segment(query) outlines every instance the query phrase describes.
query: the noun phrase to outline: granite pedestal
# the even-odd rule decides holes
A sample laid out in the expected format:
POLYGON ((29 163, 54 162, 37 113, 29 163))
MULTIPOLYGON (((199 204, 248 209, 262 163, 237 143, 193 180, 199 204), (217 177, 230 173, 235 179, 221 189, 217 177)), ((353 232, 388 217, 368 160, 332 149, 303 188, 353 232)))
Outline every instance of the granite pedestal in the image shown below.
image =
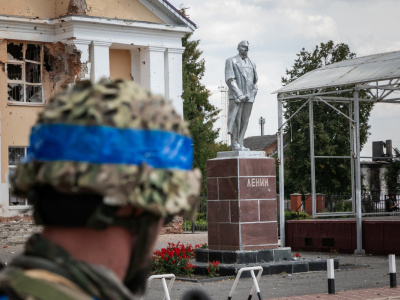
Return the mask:
POLYGON ((216 159, 207 160, 207 177, 208 199, 207 203, 208 219, 208 245, 210 250, 218 250, 241 251, 272 249, 278 248, 276 186, 275 163, 274 159, 265 157, 264 151, 233 151, 229 152, 220 152, 216 159))

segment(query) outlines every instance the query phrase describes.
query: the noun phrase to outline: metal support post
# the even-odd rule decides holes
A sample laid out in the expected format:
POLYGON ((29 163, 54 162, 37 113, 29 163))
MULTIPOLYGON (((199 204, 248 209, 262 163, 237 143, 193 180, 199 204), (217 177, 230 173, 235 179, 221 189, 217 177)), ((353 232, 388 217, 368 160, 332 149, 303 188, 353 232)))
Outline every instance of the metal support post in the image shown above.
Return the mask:
POLYGON ((362 222, 361 199, 361 182, 360 159, 360 129, 359 108, 358 89, 357 85, 354 91, 354 118, 356 127, 356 131, 355 133, 356 137, 355 144, 356 155, 355 168, 356 204, 356 219, 357 241, 357 249, 355 250, 355 254, 366 254, 362 247, 362 222))
POLYGON ((312 207, 312 217, 314 218, 316 214, 316 200, 315 193, 316 195, 315 186, 315 163, 314 142, 314 130, 313 109, 313 99, 310 99, 309 104, 309 121, 310 143, 310 149, 311 171, 311 185, 312 207))
POLYGON ((284 195, 284 157, 283 146, 284 142, 283 137, 283 128, 281 128, 283 123, 283 104, 281 98, 280 100, 278 94, 278 126, 279 130, 277 134, 278 136, 278 153, 279 175, 279 205, 280 211, 279 209, 280 223, 280 235, 281 247, 285 247, 285 218, 284 195))
MULTIPOLYGON (((355 129, 355 124, 352 123, 354 122, 350 120, 349 124, 350 144, 350 154, 351 174, 351 182, 352 202, 352 211, 354 214, 355 210, 355 191, 354 172, 354 165, 355 159, 354 161, 355 151, 354 147, 355 129)), ((352 103, 349 103, 349 115, 350 119, 353 119, 353 110, 352 103)))

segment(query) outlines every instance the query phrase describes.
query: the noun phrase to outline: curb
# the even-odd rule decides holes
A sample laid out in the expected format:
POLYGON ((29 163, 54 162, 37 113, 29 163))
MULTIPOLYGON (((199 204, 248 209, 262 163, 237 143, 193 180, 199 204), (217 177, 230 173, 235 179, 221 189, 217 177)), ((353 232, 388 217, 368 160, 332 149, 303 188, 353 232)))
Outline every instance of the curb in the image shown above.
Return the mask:
POLYGON ((212 282, 216 282, 230 279, 233 276, 220 276, 218 277, 202 279, 192 279, 188 278, 176 277, 175 280, 188 282, 201 283, 212 282))
MULTIPOLYGON (((222 276, 236 276, 239 270, 244 267, 257 266, 261 265, 263 269, 262 276, 271 275, 283 273, 291 274, 296 273, 312 271, 327 271, 327 264, 325 259, 316 259, 314 260, 290 261, 284 261, 267 263, 245 264, 219 264, 219 274, 222 276)), ((195 262, 196 266, 194 273, 201 275, 207 275, 208 263, 195 262)), ((334 259, 334 268, 339 270, 339 259, 334 259)), ((246 272, 241 275, 242 278, 250 278, 251 276, 249 272, 246 272)))

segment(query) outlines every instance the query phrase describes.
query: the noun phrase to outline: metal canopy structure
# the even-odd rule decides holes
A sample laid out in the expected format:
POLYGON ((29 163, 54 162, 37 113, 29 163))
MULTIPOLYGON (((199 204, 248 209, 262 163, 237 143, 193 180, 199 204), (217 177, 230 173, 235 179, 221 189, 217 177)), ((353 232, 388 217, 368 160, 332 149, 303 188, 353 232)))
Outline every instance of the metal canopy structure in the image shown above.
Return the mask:
MULTIPOLYGON (((284 175, 283 126, 308 104, 309 108, 311 176, 312 216, 322 215, 327 216, 333 216, 333 214, 316 212, 315 167, 315 158, 347 158, 351 160, 351 181, 353 208, 351 214, 356 216, 357 234, 357 248, 354 253, 364 253, 362 246, 362 226, 361 193, 360 148, 360 134, 359 105, 360 101, 386 103, 400 103, 400 51, 376 54, 343 61, 325 66, 309 72, 287 85, 276 91, 278 103, 278 152, 279 174, 280 223, 281 245, 285 245, 284 193, 284 175), (314 156, 314 136, 313 105, 316 101, 321 102, 333 109, 341 116, 349 120, 350 136, 350 151, 348 156, 314 156), (303 98, 306 102, 292 115, 284 123, 283 114, 283 101, 295 101, 303 98), (347 102, 350 108, 347 115, 330 104, 332 102, 347 102), (362 89, 370 97, 359 98, 359 93, 362 89), (352 92, 352 98, 342 94, 352 92)), ((350 213, 340 213, 345 215, 350 213)), ((334 216, 339 215, 335 212, 334 216)))

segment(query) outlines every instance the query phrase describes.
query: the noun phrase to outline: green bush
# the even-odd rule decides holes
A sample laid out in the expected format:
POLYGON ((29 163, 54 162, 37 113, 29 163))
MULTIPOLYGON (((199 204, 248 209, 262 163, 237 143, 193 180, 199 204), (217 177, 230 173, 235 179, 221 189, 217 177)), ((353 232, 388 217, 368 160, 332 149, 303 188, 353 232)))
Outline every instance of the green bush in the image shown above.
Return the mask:
POLYGON ((338 202, 333 206, 333 211, 336 212, 347 212, 352 211, 352 203, 349 201, 344 201, 342 200, 338 202))
POLYGON ((304 212, 286 211, 285 212, 285 220, 292 220, 303 219, 307 219, 311 218, 308 214, 304 212))
MULTIPOLYGON (((205 228, 206 231, 207 227, 207 221, 204 219, 200 219, 195 221, 195 228, 201 227, 205 228)), ((184 220, 183 226, 183 230, 185 231, 189 231, 192 230, 192 221, 186 220, 184 220)))

